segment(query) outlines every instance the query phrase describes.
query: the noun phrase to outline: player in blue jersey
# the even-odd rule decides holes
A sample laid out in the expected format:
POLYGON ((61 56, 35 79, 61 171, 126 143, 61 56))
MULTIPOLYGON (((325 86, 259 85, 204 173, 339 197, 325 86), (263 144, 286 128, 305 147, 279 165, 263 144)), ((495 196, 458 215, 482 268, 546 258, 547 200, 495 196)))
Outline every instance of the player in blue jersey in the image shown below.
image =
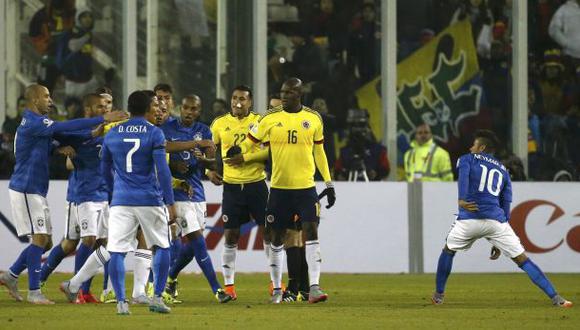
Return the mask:
POLYGON ((93 127, 100 124, 104 121, 116 121, 126 118, 125 113, 113 112, 100 117, 78 119, 64 122, 55 122, 46 117, 53 102, 46 87, 34 84, 28 87, 25 92, 27 107, 23 114, 23 118, 15 137, 15 154, 16 162, 15 169, 9 184, 9 193, 13 217, 19 236, 31 235, 32 242, 20 255, 7 273, 0 274, 0 284, 7 287, 11 296, 19 301, 24 300, 17 290, 17 283, 18 275, 28 267, 29 283, 28 301, 34 304, 54 304, 42 294, 40 287, 41 257, 49 243, 52 229, 46 196, 48 189, 49 178, 48 159, 52 150, 52 138, 55 133, 69 132, 93 127))
MULTIPOLYGON (((42 268, 41 275, 41 282, 45 282, 54 270, 68 254, 73 253, 81 239, 82 241, 75 255, 75 274, 79 271, 94 249, 97 239, 106 238, 106 222, 108 215, 108 193, 105 183, 100 174, 100 159, 99 155, 103 138, 99 136, 94 137, 91 130, 82 130, 73 135, 54 136, 62 142, 71 146, 77 152, 74 157, 67 159, 67 163, 71 159, 73 172, 70 173, 67 195, 67 219, 65 227, 65 236, 60 244, 53 248, 42 268)), ((89 94, 84 97, 83 102, 85 117, 90 118, 104 115, 107 106, 106 99, 97 94, 89 94)), ((94 303, 98 302, 90 292, 90 280, 84 284, 77 303, 94 303)))
POLYGON ((148 248, 153 251, 153 270, 155 278, 155 294, 149 306, 151 312, 168 313, 172 310, 163 303, 162 294, 166 283, 170 260, 169 249, 169 221, 175 219, 174 195, 171 185, 171 174, 165 157, 165 138, 163 132, 152 124, 159 111, 157 99, 142 91, 136 91, 129 96, 128 105, 131 119, 113 128, 105 137, 102 154, 102 172, 109 186, 113 185, 112 168, 115 174, 109 221, 109 238, 107 248, 111 255, 109 269, 118 302, 117 314, 129 314, 128 304, 125 300, 125 273, 124 260, 126 253, 133 250, 132 246, 139 227, 142 231, 148 248))
MULTIPOLYGON (((177 153, 171 153, 170 162, 183 162, 186 166, 186 172, 174 172, 173 177, 183 180, 193 189, 191 195, 181 189, 174 189, 176 213, 176 222, 186 242, 181 248, 176 261, 170 269, 167 292, 174 294, 176 290, 177 277, 181 270, 195 257, 198 264, 206 277, 217 300, 221 303, 225 303, 233 299, 222 288, 217 279, 211 259, 208 253, 203 232, 205 225, 206 204, 204 190, 201 180, 202 171, 204 168, 199 156, 202 150, 197 149, 195 154, 189 151, 184 151, 177 153)), ((212 140, 211 132, 208 126, 196 121, 201 111, 201 99, 196 95, 190 95, 183 98, 180 118, 166 123, 162 127, 167 141, 193 141, 212 140)), ((213 148, 205 148, 208 157, 212 158, 214 153, 213 148)))
POLYGON ((432 297, 432 303, 437 304, 443 304, 445 286, 451 270, 454 256, 457 251, 467 250, 478 238, 485 238, 493 245, 492 252, 492 258, 497 258, 499 251, 513 260, 547 296, 551 299, 553 304, 560 307, 572 307, 572 302, 566 300, 558 294, 548 279, 536 264, 526 256, 525 251, 518 238, 509 224, 510 206, 512 199, 512 193, 510 177, 506 169, 494 156, 499 144, 498 140, 493 132, 486 130, 476 132, 473 145, 470 149, 470 153, 459 158, 457 165, 459 174, 458 181, 458 195, 459 213, 446 239, 446 243, 439 258, 436 279, 436 290, 432 297))

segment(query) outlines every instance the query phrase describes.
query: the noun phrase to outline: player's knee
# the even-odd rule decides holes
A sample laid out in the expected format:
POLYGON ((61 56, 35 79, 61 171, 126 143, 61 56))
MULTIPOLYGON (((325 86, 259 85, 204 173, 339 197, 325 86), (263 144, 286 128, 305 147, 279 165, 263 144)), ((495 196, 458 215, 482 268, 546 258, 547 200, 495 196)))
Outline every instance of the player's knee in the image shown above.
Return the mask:
POLYGON ((45 234, 33 234, 32 237, 32 244, 33 244, 44 249, 48 244, 50 240, 51 242, 50 236, 45 234))
POLYGON ((235 245, 237 244, 239 239, 240 233, 239 229, 226 229, 225 232, 225 240, 226 244, 231 245, 235 245))
POLYGON ((449 248, 446 244, 443 249, 443 253, 444 252, 453 256, 455 255, 456 251, 454 251, 450 249, 449 248))
POLYGON ((96 238, 95 236, 87 236, 82 238, 82 244, 83 244, 88 247, 92 247, 91 248, 95 246, 96 238))
POLYGON ((269 243, 271 240, 271 227, 265 226, 260 226, 261 231, 262 229, 263 236, 263 240, 267 243, 269 243))
POLYGON ((50 237, 49 236, 48 241, 45 245, 44 252, 47 252, 52 249, 53 245, 52 237, 50 237))
POLYGON ((289 229, 288 229, 286 233, 286 236, 284 241, 284 245, 286 249, 296 247, 301 247, 303 246, 302 237, 302 232, 297 230, 289 229))
POLYGON ((283 245, 285 238, 286 234, 286 230, 284 229, 273 229, 271 235, 271 243, 275 246, 279 246, 283 245))
POLYGON ((189 240, 192 241, 198 239, 198 238, 203 236, 201 230, 196 230, 198 231, 195 231, 186 235, 189 240))
POLYGON ((309 241, 316 240, 318 239, 317 224, 314 222, 303 222, 302 227, 302 228, 304 232, 305 240, 309 241))
POLYGON ((61 243, 61 247, 62 249, 65 254, 69 254, 75 251, 77 245, 79 241, 77 240, 70 240, 64 239, 61 243))
POLYGON ((519 266, 522 266, 528 258, 526 254, 525 256, 525 253, 523 253, 511 259, 519 266))

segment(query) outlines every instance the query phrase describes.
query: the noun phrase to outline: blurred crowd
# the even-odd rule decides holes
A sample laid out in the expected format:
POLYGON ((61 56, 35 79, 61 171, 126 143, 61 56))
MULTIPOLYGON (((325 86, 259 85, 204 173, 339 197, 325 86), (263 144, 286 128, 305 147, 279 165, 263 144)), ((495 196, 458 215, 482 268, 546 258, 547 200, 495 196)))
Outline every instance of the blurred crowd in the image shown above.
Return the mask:
MULTIPOLYGON (((509 166, 515 180, 577 180, 580 172, 580 156, 573 148, 580 143, 580 0, 528 0, 529 85, 528 89, 529 165, 528 178, 524 174, 522 161, 509 152, 511 123, 512 10, 514 0, 407 0, 397 2, 397 57, 400 62, 421 48, 447 27, 462 20, 470 20, 480 69, 482 88, 493 119, 491 125, 507 146, 501 157, 509 166)), ((358 108, 355 91, 380 75, 381 41, 380 0, 268 0, 268 93, 274 97, 282 82, 293 76, 300 77, 305 83, 306 91, 303 103, 320 112, 324 121, 327 156, 338 180, 384 180, 392 169, 398 168, 400 180, 409 179, 404 162, 407 156, 419 152, 419 147, 436 145, 444 150, 431 135, 426 141, 424 136, 399 144, 400 156, 398 160, 388 160, 386 148, 376 138, 370 128, 368 111, 358 108)), ((75 7, 75 0, 47 0, 45 6, 33 15, 29 27, 29 41, 40 57, 38 80, 52 91, 60 81, 64 81, 63 97, 54 113, 55 118, 74 118, 82 114, 81 96, 101 85, 115 88, 113 80, 116 74, 113 68, 100 68, 96 78, 93 29, 98 18, 88 9, 75 7)), ((2 128, 2 142, 0 152, 0 177, 9 178, 13 161, 12 144, 24 105, 23 99, 18 99, 18 116, 6 119, 2 128)), ((184 30, 196 32, 181 38, 177 44, 190 59, 207 50, 208 44, 198 37, 208 35, 215 27, 210 23, 196 24, 184 19, 184 30)), ((207 123, 229 110, 228 100, 216 99, 205 104, 201 120, 207 123)), ((187 6, 193 13, 201 1, 175 0, 170 3, 177 9, 187 6)), ((203 99, 211 99, 215 92, 208 88, 201 93, 203 99)), ((196 74, 196 61, 187 64, 189 74, 196 74)), ((203 14, 195 20, 211 21, 203 14)), ((415 134, 430 127, 417 127, 415 134)), ((450 163, 457 156, 447 154, 450 163)), ((441 178, 450 179, 449 174, 441 174, 441 178)), ((203 85, 201 75, 197 84, 203 85)), ((185 64, 175 60, 176 66, 185 64)), ((446 164, 441 173, 448 171, 446 164)))

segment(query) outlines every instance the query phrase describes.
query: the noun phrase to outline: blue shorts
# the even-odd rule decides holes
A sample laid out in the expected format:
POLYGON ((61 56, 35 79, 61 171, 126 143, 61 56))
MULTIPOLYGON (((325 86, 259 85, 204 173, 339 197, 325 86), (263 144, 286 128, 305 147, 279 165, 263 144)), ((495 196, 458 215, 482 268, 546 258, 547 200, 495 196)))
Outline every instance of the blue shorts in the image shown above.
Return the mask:
POLYGON ((292 190, 271 188, 266 211, 266 226, 270 226, 276 229, 296 229, 297 224, 296 221, 298 219, 303 222, 319 222, 320 205, 318 201, 318 197, 315 186, 311 188, 292 190))
POLYGON ((268 197, 268 188, 264 180, 246 184, 232 184, 224 183, 223 187, 222 208, 224 228, 229 229, 239 229, 241 225, 253 219, 258 225, 263 226, 265 220, 266 204, 268 197))

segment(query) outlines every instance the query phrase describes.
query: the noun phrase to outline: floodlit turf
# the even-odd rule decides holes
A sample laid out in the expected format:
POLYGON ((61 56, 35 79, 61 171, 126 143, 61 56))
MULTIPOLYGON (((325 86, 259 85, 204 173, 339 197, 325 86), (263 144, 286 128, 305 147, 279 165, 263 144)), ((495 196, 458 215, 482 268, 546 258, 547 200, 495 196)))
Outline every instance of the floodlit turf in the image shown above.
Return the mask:
MULTIPOLYGON (((452 274, 449 281, 445 305, 434 306, 429 302, 434 283, 434 275, 335 275, 323 274, 323 285, 329 295, 328 302, 312 305, 301 303, 292 303, 275 306, 268 304, 267 290, 269 277, 265 274, 237 275, 238 300, 221 306, 210 293, 209 287, 201 275, 185 275, 180 278, 180 297, 186 303, 174 307, 171 315, 151 314, 145 306, 131 306, 132 316, 117 316, 115 304, 99 305, 74 305, 67 303, 58 289, 58 283, 67 278, 67 274, 54 274, 47 284, 46 294, 58 304, 51 306, 34 306, 13 301, 4 288, 0 288, 0 329, 48 329, 131 328, 135 329, 156 328, 182 329, 187 328, 257 328, 283 329, 306 328, 427 328, 431 329, 448 328, 543 329, 547 328, 570 329, 580 329, 580 274, 548 274, 551 280, 562 295, 578 304, 570 309, 554 308, 539 289, 532 285, 525 274, 486 274, 482 275, 452 274)), ((93 286, 100 294, 101 279, 101 275, 93 282, 93 286)), ((20 279, 19 287, 24 290, 27 286, 26 277, 20 279)), ((127 289, 131 288, 132 275, 128 275, 127 289)))

